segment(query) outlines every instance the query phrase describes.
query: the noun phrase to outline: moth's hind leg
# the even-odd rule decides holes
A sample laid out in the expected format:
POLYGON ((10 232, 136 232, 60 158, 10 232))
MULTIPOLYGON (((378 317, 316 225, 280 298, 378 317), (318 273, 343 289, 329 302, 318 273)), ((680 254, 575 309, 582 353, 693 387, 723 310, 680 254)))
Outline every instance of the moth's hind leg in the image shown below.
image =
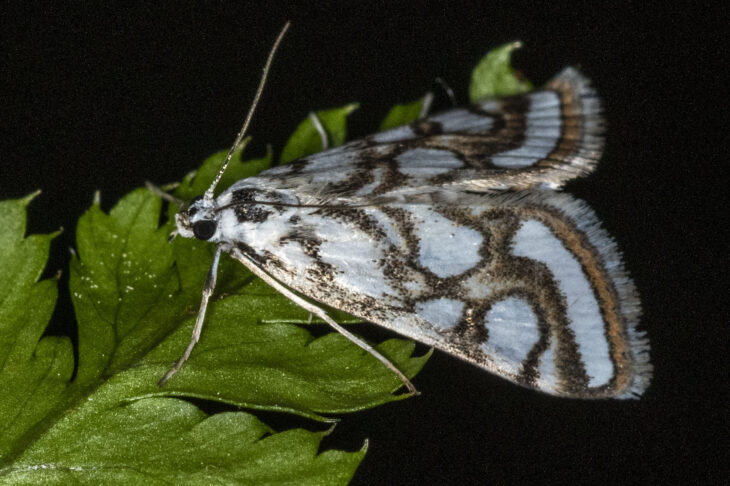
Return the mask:
POLYGON ((287 296, 297 304, 303 307, 311 313, 316 315, 323 320, 346 338, 369 353, 384 364, 391 371, 396 374, 408 391, 409 395, 418 395, 419 393, 415 387, 402 371, 399 370, 391 361, 376 350, 369 344, 357 336, 351 333, 335 321, 322 309, 302 299, 299 300, 287 296), (305 304, 313 307, 310 308, 304 307, 305 304))
POLYGON ((324 127, 316 113, 313 111, 309 113, 309 118, 320 137, 321 143, 321 150, 324 151, 329 148, 329 139, 326 131, 324 127))
POLYGON ((381 362, 399 378, 408 391, 409 395, 418 395, 419 393, 405 374, 400 370, 387 358, 362 339, 348 331, 329 316, 324 309, 300 297, 269 275, 259 267, 245 255, 238 252, 234 254, 237 259, 246 265, 246 267, 272 287, 293 302, 312 314, 320 318, 349 340, 366 351, 381 362))
POLYGON ((418 120, 426 118, 430 114, 433 103, 434 97, 434 93, 431 91, 429 91, 424 95, 419 114, 418 120))

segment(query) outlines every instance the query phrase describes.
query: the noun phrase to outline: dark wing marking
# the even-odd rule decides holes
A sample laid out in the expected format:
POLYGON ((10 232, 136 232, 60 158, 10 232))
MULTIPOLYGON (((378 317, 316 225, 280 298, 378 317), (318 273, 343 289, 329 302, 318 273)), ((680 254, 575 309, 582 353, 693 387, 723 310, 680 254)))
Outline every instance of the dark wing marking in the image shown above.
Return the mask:
POLYGON ((543 90, 527 94, 486 101, 464 108, 449 110, 398 128, 377 134, 261 173, 256 183, 276 187, 297 188, 297 194, 311 197, 312 201, 339 198, 343 201, 419 190, 425 187, 484 192, 528 189, 540 186, 558 188, 568 180, 586 174, 593 170, 601 154, 603 126, 600 103, 588 80, 571 68, 567 68, 546 85, 543 90))

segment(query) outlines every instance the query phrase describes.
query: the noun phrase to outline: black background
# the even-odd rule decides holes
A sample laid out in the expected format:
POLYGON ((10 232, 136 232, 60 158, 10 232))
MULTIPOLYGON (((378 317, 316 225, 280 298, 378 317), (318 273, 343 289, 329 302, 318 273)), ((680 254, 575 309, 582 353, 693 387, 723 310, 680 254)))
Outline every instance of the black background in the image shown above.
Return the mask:
MULTIPOLYGON (((257 140, 249 154, 261 153, 266 141, 278 148, 309 110, 358 101, 363 104, 350 123, 353 137, 368 134, 394 102, 414 100, 432 87, 437 75, 445 79, 465 102, 470 70, 489 47, 520 38, 526 46, 514 56, 515 65, 539 86, 565 65, 577 65, 592 79, 604 101, 609 127, 606 152, 595 174, 569 184, 567 190, 590 203, 618 243, 641 294, 655 372, 652 386, 641 400, 589 402, 553 398, 517 387, 439 352, 415 380, 422 396, 345 417, 322 446, 356 451, 367 437, 371 447, 352 484, 509 484, 555 482, 657 483, 669 478, 705 483, 727 481, 728 404, 716 396, 728 390, 727 325, 726 243, 721 233, 729 218, 718 197, 726 193, 719 155, 727 157, 727 84, 721 74, 725 20, 707 4, 657 4, 658 11, 643 3, 569 6, 554 3, 486 2, 409 2, 407 7, 370 2, 246 5, 174 3, 175 7, 97 8, 73 6, 22 7, 4 4, 2 31, 0 198, 19 197, 39 188, 44 192, 30 207, 29 232, 49 232, 61 226, 67 229, 54 243, 47 274, 66 269, 76 221, 99 188, 104 209, 145 180, 161 183, 178 180, 214 151, 229 147, 252 97, 269 47, 286 19, 294 24, 280 51, 251 131, 257 140)), ((75 333, 65 278, 50 333, 75 333)), ((321 425, 265 413, 263 419, 276 427, 321 425)), ((357 330, 372 340, 391 336, 387 332, 365 324, 357 330)))

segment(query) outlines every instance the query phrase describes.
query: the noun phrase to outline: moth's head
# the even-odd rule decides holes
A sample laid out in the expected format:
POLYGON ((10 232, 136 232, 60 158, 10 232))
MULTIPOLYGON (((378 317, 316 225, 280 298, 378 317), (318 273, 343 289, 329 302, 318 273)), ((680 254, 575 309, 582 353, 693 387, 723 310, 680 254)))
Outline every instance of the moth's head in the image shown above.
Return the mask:
POLYGON ((218 230, 218 219, 215 211, 216 205, 214 200, 198 196, 189 202, 187 206, 181 209, 175 216, 176 225, 178 234, 183 237, 190 238, 194 237, 201 240, 206 241, 213 239, 218 230))

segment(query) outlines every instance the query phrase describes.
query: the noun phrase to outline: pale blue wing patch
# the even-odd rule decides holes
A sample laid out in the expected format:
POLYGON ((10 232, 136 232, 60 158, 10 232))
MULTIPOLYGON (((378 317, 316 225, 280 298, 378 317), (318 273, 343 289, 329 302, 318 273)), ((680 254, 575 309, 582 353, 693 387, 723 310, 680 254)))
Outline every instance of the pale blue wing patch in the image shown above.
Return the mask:
POLYGON ((531 307, 526 301, 517 297, 509 297, 494 303, 486 314, 484 322, 489 338, 481 347, 485 354, 493 359, 495 367, 501 370, 504 375, 518 376, 522 370, 522 363, 527 359, 530 352, 536 345, 540 337, 538 329, 538 320, 531 307))
POLYGON ((528 220, 523 222, 513 239, 513 253, 518 256, 523 256, 546 264, 556 281, 567 302, 567 319, 581 354, 586 372, 589 378, 589 386, 593 387, 607 384, 614 374, 613 364, 610 358, 605 326, 595 294, 583 271, 580 264, 544 223, 533 220, 528 220))
POLYGON ((422 148, 414 148, 414 149, 406 151, 396 156, 397 170, 402 174, 409 177, 429 177, 447 173, 455 169, 464 167, 464 163, 452 152, 447 150, 443 150, 422 148))
POLYGON ((415 314, 432 324, 439 329, 448 329, 457 325, 462 314, 465 304, 462 300, 446 298, 437 298, 429 300, 417 302, 415 306, 415 314))
POLYGON ((479 253, 484 239, 483 235, 474 229, 449 219, 425 206, 415 205, 408 209, 414 229, 413 234, 418 241, 418 261, 421 266, 427 269, 438 277, 443 278, 457 276, 477 266, 482 258, 479 253))
MULTIPOLYGON (((486 116, 482 114, 472 112, 466 109, 454 109, 434 115, 427 120, 439 123, 442 129, 443 133, 453 133, 458 132, 478 134, 486 132, 494 126, 494 118, 486 116)), ((481 106, 486 109, 499 110, 499 106, 494 102, 490 102, 489 106, 485 104, 481 106)))
POLYGON ((418 135, 411 126, 407 125, 377 133, 371 136, 371 142, 378 144, 388 144, 412 140, 418 137, 418 135))

